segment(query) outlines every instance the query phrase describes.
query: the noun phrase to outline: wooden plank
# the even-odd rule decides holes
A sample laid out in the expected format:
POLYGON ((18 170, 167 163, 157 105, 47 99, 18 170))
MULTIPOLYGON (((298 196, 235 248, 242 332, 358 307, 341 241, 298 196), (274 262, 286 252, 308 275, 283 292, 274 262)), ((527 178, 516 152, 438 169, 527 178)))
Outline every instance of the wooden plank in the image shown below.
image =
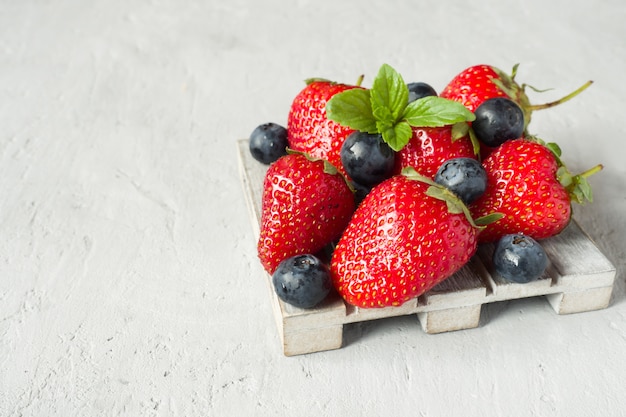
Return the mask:
POLYGON ((416 298, 406 302, 400 306, 394 307, 372 308, 361 308, 347 304, 347 315, 345 319, 345 323, 350 323, 366 321, 386 318, 405 315, 415 314, 418 310, 418 299, 416 298))
POLYGON ((555 293, 546 296, 549 303, 558 314, 569 314, 592 311, 608 308, 613 288, 612 285, 607 287, 603 287, 587 289, 576 292, 555 293))
POLYGON ((328 326, 316 329, 308 329, 284 333, 282 338, 283 348, 283 352, 285 356, 292 356, 331 350, 341 348, 343 344, 343 325, 336 325, 334 326, 328 326))
POLYGON ((560 285, 564 285, 574 288, 588 288, 612 286, 615 278, 616 269, 595 244, 575 221, 571 221, 569 226, 560 234, 541 242, 551 261, 551 270, 560 285))
POLYGON ((445 280, 432 289, 427 293, 419 298, 423 307, 420 312, 441 309, 447 309, 455 307, 463 307, 469 305, 482 304, 488 295, 488 289, 485 283, 487 278, 484 267, 477 257, 471 259, 469 263, 451 277, 445 280))
MULTIPOLYGON (((608 308, 617 270, 574 220, 570 225, 559 235, 541 242, 550 260, 550 265, 542 277, 536 281, 525 284, 512 283, 505 280, 495 272, 491 260, 494 245, 484 244, 480 246, 476 256, 462 269, 427 293, 398 307, 363 309, 345 303, 335 292, 320 305, 312 309, 301 309, 282 302, 274 291, 269 274, 264 273, 284 354, 290 356, 341 348, 344 324, 415 314, 424 332, 431 334, 478 327, 482 305, 493 302, 543 295, 558 314, 567 314, 608 308)), ((259 236, 263 180, 268 167, 253 159, 249 152, 247 140, 239 140, 237 144, 241 179, 255 238, 259 236)))
POLYGON ((480 319, 480 315, 482 304, 471 305, 430 311, 418 312, 418 316, 423 332, 430 334, 435 334, 445 332, 469 329, 474 328, 479 326, 480 319))

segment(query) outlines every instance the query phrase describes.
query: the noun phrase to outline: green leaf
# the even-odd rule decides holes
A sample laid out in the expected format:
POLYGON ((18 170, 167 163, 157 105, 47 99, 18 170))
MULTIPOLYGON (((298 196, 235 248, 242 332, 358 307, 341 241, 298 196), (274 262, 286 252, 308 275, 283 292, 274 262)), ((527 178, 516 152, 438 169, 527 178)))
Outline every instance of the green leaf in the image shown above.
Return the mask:
POLYGON ((468 135, 469 133, 470 127, 468 123, 463 122, 459 122, 454 124, 451 131, 452 136, 452 140, 453 142, 458 140, 468 135))
POLYGON ((458 196, 447 188, 435 182, 431 179, 419 173, 412 167, 407 167, 402 169, 401 174, 412 180, 419 181, 429 185, 426 192, 427 195, 445 202, 449 212, 455 214, 463 214, 471 225, 475 228, 484 230, 485 226, 475 223, 467 206, 458 196))
POLYGON ((453 214, 460 214, 464 212, 462 204, 460 199, 456 198, 452 198, 449 193, 444 187, 434 186, 431 185, 427 190, 426 193, 429 196, 443 201, 446 203, 448 211, 453 214))
POLYGON ((478 157, 480 161, 480 153, 481 147, 479 139, 476 136, 474 130, 470 126, 469 131, 469 135, 470 141, 472 144, 474 155, 478 157))
POLYGON ((387 64, 383 64, 374 80, 370 91, 372 110, 377 120, 387 122, 394 122, 398 121, 408 103, 408 98, 409 94, 408 89, 403 79, 400 74, 387 64))
POLYGON ((475 120, 475 115, 461 103, 443 98, 434 96, 430 96, 422 98, 411 103, 406 107, 402 118, 408 122, 411 126, 420 127, 438 127, 463 122, 470 122, 475 120))
POLYGON ((589 183, 586 178, 579 176, 578 179, 578 190, 580 190, 581 196, 581 202, 578 204, 582 204, 586 201, 593 202, 593 196, 592 189, 589 183))
POLYGON ((479 229, 485 228, 475 223, 467 206, 459 197, 447 188, 439 184, 434 184, 427 189, 426 194, 427 195, 445 202, 449 213, 456 214, 463 214, 472 227, 479 229))
POLYGON ((504 214, 497 212, 495 212, 475 219, 475 224, 479 226, 486 226, 499 220, 504 217, 504 214))
POLYGON ((397 152, 403 148, 409 141, 412 135, 412 130, 410 125, 405 122, 401 122, 394 125, 390 123, 379 122, 377 125, 384 141, 388 144, 390 148, 397 152))
POLYGON ((431 179, 421 174, 413 167, 408 166, 410 167, 406 167, 401 170, 401 175, 403 175, 410 179, 420 181, 432 186, 437 186, 438 184, 431 179))
POLYGON ((388 124, 392 124, 396 121, 392 114, 391 110, 385 106, 380 106, 378 107, 372 108, 373 117, 378 121, 384 123, 388 124))
POLYGON ((305 79, 305 83, 308 85, 309 85, 315 82, 327 82, 331 83, 332 81, 325 78, 317 77, 311 77, 313 78, 309 78, 305 79))
POLYGON ((573 177, 569 171, 565 166, 562 166, 557 169, 556 175, 557 179, 562 186, 567 189, 567 188, 571 187, 574 182, 574 178, 573 177))
POLYGON ((559 160, 562 155, 562 151, 560 147, 557 143, 551 142, 547 142, 549 143, 545 143, 545 145, 559 160))
POLYGON ((592 189, 589 183, 585 177, 580 175, 572 177, 572 182, 567 189, 569 194, 572 201, 581 205, 587 202, 593 202, 593 196, 592 189))
POLYGON ((334 95, 326 104, 326 114, 329 119, 343 126, 356 130, 372 133, 377 133, 376 120, 372 112, 372 107, 370 101, 370 93, 367 89, 353 88, 334 95))
POLYGON ((323 160, 324 166, 324 167, 323 171, 328 174, 332 175, 336 175, 340 172, 338 170, 333 164, 326 160, 323 160))

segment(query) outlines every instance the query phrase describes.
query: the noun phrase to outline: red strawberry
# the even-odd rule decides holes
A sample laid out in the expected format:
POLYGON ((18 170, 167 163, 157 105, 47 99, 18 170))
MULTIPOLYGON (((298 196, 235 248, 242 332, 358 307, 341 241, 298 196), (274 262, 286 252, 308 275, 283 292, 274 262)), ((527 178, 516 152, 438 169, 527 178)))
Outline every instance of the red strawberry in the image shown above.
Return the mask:
POLYGON ((341 163, 340 150, 345 138, 355 130, 343 126, 327 118, 326 113, 326 104, 335 94, 358 87, 349 85, 331 82, 326 80, 314 79, 308 81, 307 85, 293 100, 288 116, 287 127, 289 148, 306 153, 312 157, 327 160, 336 167, 345 175, 345 171, 341 163))
POLYGON ((591 85, 592 81, 586 83, 577 90, 558 100, 548 103, 536 105, 531 104, 525 92, 526 84, 519 85, 515 80, 518 65, 514 65, 511 75, 507 74, 501 70, 493 66, 481 64, 469 67, 457 74, 441 92, 440 97, 460 102, 473 112, 487 99, 499 97, 507 97, 516 102, 522 109, 525 115, 526 126, 530 122, 532 111, 539 110, 555 106, 572 98, 591 85))
POLYGON ((321 160, 312 160, 300 153, 291 153, 274 162, 268 169, 264 181, 262 204, 261 228, 257 248, 260 261, 268 273, 273 273, 280 262, 287 258, 298 254, 315 253, 334 240, 338 239, 355 209, 354 196, 343 177, 329 164, 321 160))
POLYGON ((427 291, 462 267, 476 251, 478 230, 461 208, 462 203, 449 191, 412 170, 411 174, 394 176, 375 186, 357 209, 336 247, 331 260, 331 273, 335 287, 348 303, 362 308, 397 306, 427 291), (443 198, 449 200, 451 210, 443 198))
POLYGON ((478 106, 488 99, 498 97, 507 97, 511 98, 503 88, 505 84, 514 97, 517 93, 521 97, 515 101, 519 103, 522 101, 529 102, 523 91, 514 83, 513 79, 498 69, 488 65, 476 65, 465 69, 455 76, 444 89, 440 93, 441 97, 460 102, 467 107, 470 111, 474 112, 478 106))
POLYGON ((522 233, 537 239, 543 239, 557 234, 565 228, 570 221, 572 200, 579 203, 592 199, 591 190, 585 178, 601 169, 599 165, 582 174, 571 176, 560 160, 560 150, 551 143, 552 149, 542 143, 524 138, 508 141, 501 145, 482 162, 488 176, 488 184, 485 192, 470 208, 472 215, 478 217, 495 212, 501 213, 503 218, 487 226, 479 235, 479 242, 495 241, 506 234, 515 233, 522 233))
POLYGON ((472 142, 468 135, 457 138, 453 138, 453 127, 449 125, 440 127, 412 127, 412 136, 408 143, 396 154, 396 165, 395 172, 400 173, 404 167, 413 167, 421 174, 432 179, 441 165, 449 159, 461 157, 476 158, 472 142))

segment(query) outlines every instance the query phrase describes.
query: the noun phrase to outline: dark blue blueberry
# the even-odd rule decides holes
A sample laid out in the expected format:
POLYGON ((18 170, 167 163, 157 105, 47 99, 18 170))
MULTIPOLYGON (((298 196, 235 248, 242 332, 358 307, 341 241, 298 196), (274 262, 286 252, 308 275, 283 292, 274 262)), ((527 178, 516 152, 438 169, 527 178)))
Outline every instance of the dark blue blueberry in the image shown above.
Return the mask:
POLYGON ((281 262, 272 276, 273 285, 277 294, 280 299, 289 304, 302 308, 311 308, 318 304, 327 297, 331 290, 332 284, 328 268, 318 257, 308 254, 294 256, 281 262))
POLYGON ((353 190, 354 188, 355 203, 358 207, 361 203, 369 193, 371 191, 372 187, 362 185, 353 181, 351 183, 353 190))
POLYGON ((466 205, 471 204, 485 192, 487 185, 487 175, 485 170, 479 161, 475 159, 466 157, 453 158, 443 163, 437 172, 434 179, 437 183, 446 187, 456 194, 466 205))
POLYGON ((421 98, 429 96, 437 96, 435 89, 427 83, 419 82, 408 83, 407 85, 409 92, 409 97, 408 101, 409 103, 421 98))
POLYGON ((527 283, 538 279, 544 272, 548 265, 548 258, 542 246, 535 240, 532 237, 521 234, 510 234, 502 237, 497 243, 493 255, 493 265, 496 271, 500 276, 509 281, 519 283, 527 283))
POLYGON ((499 97, 486 100, 474 111, 476 119, 472 123, 472 127, 477 138, 486 145, 490 147, 496 147, 508 140, 516 139, 522 136, 524 129, 524 115, 522 110, 518 104, 507 98, 499 97))
POLYGON ((288 144, 287 137, 287 130, 283 127, 277 124, 271 122, 260 125, 254 129, 249 138, 249 148, 252 155, 257 161, 268 165, 285 155, 288 144))
POLYGON ((395 152, 383 140, 381 134, 373 134, 357 131, 352 133, 347 137, 342 146, 340 152, 341 161, 348 176, 355 182, 366 187, 371 187, 392 175, 395 163, 395 152))

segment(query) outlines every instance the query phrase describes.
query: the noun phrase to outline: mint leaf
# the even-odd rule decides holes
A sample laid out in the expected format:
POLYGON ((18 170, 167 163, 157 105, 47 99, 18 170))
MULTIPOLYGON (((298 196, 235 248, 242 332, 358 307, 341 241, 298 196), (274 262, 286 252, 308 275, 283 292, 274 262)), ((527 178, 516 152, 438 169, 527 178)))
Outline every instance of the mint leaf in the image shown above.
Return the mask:
POLYGON ((407 106, 409 93, 406 85, 400 74, 387 64, 383 64, 374 80, 370 91, 372 111, 377 120, 392 123, 397 122, 407 106))
MULTIPOLYGON (((390 123, 394 123, 395 119, 389 107, 382 106, 374 107, 373 105, 372 110, 373 116, 377 121, 381 122, 390 123)), ((373 97, 373 95, 370 96, 373 97)))
POLYGON ((405 122, 400 122, 396 124, 380 122, 377 125, 384 141, 388 144, 390 148, 397 152, 403 148, 409 141, 412 136, 412 128, 405 122))
POLYGON ((343 126, 356 130, 372 133, 377 133, 376 120, 372 112, 372 106, 370 100, 370 93, 367 89, 353 88, 334 95, 326 104, 326 112, 327 118, 343 126))
POLYGON ((454 124, 461 122, 467 122, 475 120, 474 114, 463 105, 458 102, 434 96, 428 96, 415 101, 409 104, 406 108, 402 117, 405 120, 412 126, 419 127, 436 127, 454 124))

